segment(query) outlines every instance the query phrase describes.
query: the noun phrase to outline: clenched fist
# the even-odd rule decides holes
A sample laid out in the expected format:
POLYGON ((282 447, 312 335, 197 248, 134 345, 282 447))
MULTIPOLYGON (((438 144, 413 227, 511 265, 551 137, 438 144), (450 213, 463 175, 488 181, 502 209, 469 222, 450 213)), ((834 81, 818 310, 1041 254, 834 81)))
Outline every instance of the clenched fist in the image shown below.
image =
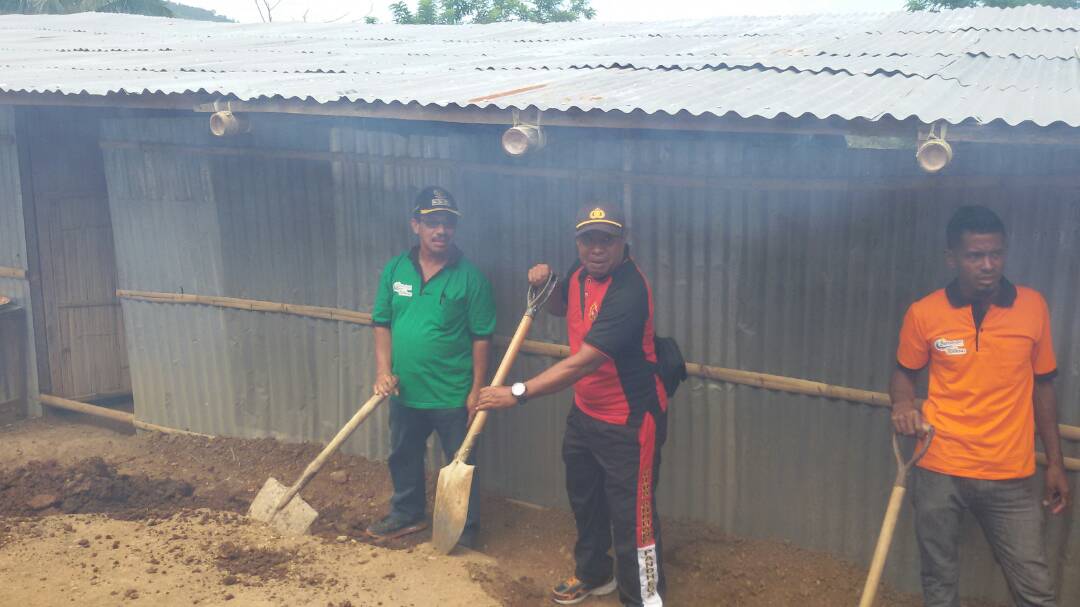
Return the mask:
POLYGON ((528 281, 531 286, 537 288, 542 287, 549 281, 551 274, 551 269, 549 265, 541 263, 534 266, 528 271, 528 281))

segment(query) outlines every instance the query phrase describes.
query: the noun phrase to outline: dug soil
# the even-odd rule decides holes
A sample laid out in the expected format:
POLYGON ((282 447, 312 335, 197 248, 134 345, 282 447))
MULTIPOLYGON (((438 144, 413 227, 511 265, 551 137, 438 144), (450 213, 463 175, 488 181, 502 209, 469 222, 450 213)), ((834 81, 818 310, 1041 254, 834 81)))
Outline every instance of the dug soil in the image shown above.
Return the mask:
MULTIPOLYGON (((268 476, 290 484, 321 448, 269 440, 212 439, 152 433, 133 435, 65 416, 25 421, 0 428, 0 580, 0 605, 17 604, 23 607, 62 605, 314 605, 335 607, 497 605, 516 607, 550 605, 547 588, 572 570, 573 523, 566 511, 534 508, 488 496, 482 504, 482 529, 476 551, 456 551, 452 557, 439 557, 429 547, 430 531, 376 545, 362 531, 385 512, 392 491, 384 463, 336 454, 302 495, 320 514, 311 536, 285 537, 243 515, 268 476)), ((865 571, 828 556, 777 543, 732 538, 702 526, 668 522, 665 527, 669 604, 678 606, 829 607, 856 604, 865 571)), ((884 589, 879 606, 919 606, 918 598, 884 589)), ((619 605, 614 595, 585 603, 600 606, 619 605)))

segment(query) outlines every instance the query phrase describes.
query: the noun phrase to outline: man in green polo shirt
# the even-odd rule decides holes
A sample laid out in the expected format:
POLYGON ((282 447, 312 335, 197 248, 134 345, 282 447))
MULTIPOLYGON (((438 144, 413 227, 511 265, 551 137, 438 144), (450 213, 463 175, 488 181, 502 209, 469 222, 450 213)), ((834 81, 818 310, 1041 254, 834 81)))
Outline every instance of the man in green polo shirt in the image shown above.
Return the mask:
MULTIPOLYGON (((425 457, 427 439, 434 430, 448 459, 453 457, 466 435, 469 416, 467 404, 474 404, 487 375, 491 335, 495 328, 495 310, 490 283, 477 267, 465 259, 453 240, 460 212, 451 194, 439 186, 422 189, 416 200, 410 226, 418 238, 418 245, 389 261, 382 272, 373 311, 377 372, 375 393, 394 394, 390 406, 391 452, 388 463, 394 487, 390 514, 368 527, 368 534, 378 539, 390 539, 426 528, 425 457)), ((476 532, 476 511, 471 507, 460 543, 471 548, 476 532)))

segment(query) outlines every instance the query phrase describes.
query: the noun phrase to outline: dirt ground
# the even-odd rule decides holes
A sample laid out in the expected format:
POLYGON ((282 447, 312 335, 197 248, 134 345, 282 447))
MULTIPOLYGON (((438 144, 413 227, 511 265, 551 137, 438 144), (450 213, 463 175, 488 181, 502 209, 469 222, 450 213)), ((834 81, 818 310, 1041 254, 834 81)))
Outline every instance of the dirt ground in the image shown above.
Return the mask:
MULTIPOLYGON (((434 555, 424 533, 384 545, 373 545, 362 530, 385 511, 392 490, 384 464, 337 454, 302 496, 321 513, 312 537, 284 537, 242 515, 268 475, 289 484, 321 447, 264 440, 210 439, 149 433, 135 435, 65 415, 0 426, 0 594, 0 604, 27 607, 65 605, 313 605, 335 607, 496 605, 519 607, 550 604, 546 589, 572 569, 573 522, 567 512, 540 509, 490 497, 483 502, 483 525, 477 551, 456 551, 450 558, 434 555)), ((702 526, 667 522, 665 529, 669 603, 676 606, 831 607, 856 604, 865 571, 833 558, 781 544, 728 537, 702 526)), ((880 606, 915 607, 919 599, 884 589, 880 606)), ((619 605, 614 596, 585 603, 600 606, 619 605)))

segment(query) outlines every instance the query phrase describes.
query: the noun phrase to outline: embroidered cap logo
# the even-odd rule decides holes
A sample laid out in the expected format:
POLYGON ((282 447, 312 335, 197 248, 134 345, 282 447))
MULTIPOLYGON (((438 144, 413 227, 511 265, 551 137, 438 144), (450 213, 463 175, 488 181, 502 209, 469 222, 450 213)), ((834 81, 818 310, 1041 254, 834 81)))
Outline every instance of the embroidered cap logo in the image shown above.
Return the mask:
POLYGON ((590 219, 606 219, 606 214, 603 209, 597 207, 592 210, 589 215, 590 219))

